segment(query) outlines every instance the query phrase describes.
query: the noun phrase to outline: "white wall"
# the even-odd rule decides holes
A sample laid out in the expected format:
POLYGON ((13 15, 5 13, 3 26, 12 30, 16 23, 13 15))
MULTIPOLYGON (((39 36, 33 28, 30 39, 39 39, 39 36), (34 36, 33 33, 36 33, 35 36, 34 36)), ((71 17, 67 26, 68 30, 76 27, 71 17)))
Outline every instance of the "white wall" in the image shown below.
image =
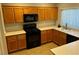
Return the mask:
POLYGON ((0 54, 2 55, 9 54, 7 52, 7 48, 6 41, 4 33, 4 29, 3 25, 4 27, 3 23, 3 19, 2 14, 1 3, 0 6, 0 54))
POLYGON ((73 8, 78 8, 79 7, 79 3, 61 3, 63 4, 58 4, 58 6, 60 9, 64 9, 73 8))
POLYGON ((6 6, 46 6, 51 7, 49 6, 53 7, 56 7, 56 3, 4 3, 1 5, 6 6))

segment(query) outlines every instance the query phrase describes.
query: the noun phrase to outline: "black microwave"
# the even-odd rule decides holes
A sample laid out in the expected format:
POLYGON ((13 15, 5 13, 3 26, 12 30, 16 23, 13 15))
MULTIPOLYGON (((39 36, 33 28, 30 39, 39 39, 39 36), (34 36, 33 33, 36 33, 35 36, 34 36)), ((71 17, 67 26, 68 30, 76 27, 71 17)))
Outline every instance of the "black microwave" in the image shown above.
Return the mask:
POLYGON ((25 14, 23 15, 24 19, 24 22, 36 22, 38 19, 38 14, 25 14))

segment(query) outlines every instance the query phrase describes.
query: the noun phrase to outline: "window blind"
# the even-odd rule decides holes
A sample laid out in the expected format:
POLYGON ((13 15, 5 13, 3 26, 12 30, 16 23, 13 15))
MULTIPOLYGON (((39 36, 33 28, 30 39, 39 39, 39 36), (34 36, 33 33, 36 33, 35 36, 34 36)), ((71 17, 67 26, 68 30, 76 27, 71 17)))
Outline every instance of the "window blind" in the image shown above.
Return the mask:
POLYGON ((79 29, 79 9, 68 9, 66 10, 62 10, 61 15, 61 20, 60 25, 62 26, 66 26, 66 23, 68 27, 72 28, 79 29))

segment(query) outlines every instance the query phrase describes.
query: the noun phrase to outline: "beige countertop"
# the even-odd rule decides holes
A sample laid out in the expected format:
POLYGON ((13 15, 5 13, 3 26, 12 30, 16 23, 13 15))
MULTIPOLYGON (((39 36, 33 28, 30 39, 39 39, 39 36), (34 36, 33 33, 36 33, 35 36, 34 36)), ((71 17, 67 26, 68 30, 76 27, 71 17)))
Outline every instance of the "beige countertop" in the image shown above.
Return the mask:
POLYGON ((72 35, 76 37, 79 37, 79 31, 73 30, 65 29, 61 27, 59 28, 56 26, 51 26, 47 27, 39 27, 40 30, 45 30, 54 29, 65 33, 68 34, 72 35))
MULTIPOLYGON (((38 29, 42 31, 45 30, 54 29, 65 33, 68 34, 72 35, 76 37, 79 37, 79 32, 75 30, 71 30, 67 29, 59 28, 56 26, 48 26, 46 27, 38 27, 38 29)), ((5 33, 5 36, 17 35, 18 34, 27 33, 23 30, 18 30, 20 31, 9 32, 5 33)))
POLYGON ((60 28, 53 28, 56 30, 63 32, 67 34, 70 34, 71 35, 79 38, 79 31, 75 30, 72 30, 60 28))
POLYGON ((71 43, 60 46, 56 48, 50 49, 54 54, 59 55, 79 55, 79 40, 75 41, 71 43))
POLYGON ((51 26, 46 26, 48 27, 37 27, 38 29, 42 31, 45 30, 53 29, 55 27, 51 26))
POLYGON ((5 33, 5 36, 9 36, 21 34, 26 33, 24 30, 21 30, 17 31, 9 32, 5 33))
MULTIPOLYGON (((21 34, 26 33, 24 30, 19 30, 19 31, 7 32, 6 31, 5 36, 9 36, 21 34)), ((51 26, 47 27, 41 27, 43 28, 39 27, 38 29, 42 31, 42 30, 46 30, 53 29, 53 27, 51 26)))

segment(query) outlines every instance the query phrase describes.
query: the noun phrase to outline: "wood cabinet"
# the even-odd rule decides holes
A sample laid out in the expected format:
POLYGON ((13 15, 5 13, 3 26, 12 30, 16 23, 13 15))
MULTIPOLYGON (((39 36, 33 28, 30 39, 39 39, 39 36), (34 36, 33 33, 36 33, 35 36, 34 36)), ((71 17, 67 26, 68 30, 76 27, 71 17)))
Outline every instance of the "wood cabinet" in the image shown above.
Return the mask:
POLYGON ((45 30, 46 31, 41 31, 41 44, 47 43, 48 39, 47 38, 47 31, 45 30))
POLYGON ((62 45, 67 43, 67 38, 66 40, 67 36, 65 33, 55 30, 53 30, 53 34, 54 32, 52 41, 59 45, 62 45))
POLYGON ((44 22, 45 18, 44 14, 45 16, 44 11, 44 7, 38 7, 38 20, 41 21, 43 20, 44 22))
POLYGON ((9 53, 22 49, 26 48, 26 35, 24 34, 20 34, 20 35, 8 36, 6 38, 8 51, 9 53))
POLYGON ((51 42, 52 40, 52 30, 43 30, 45 31, 41 31, 41 44, 48 43, 46 42, 51 42))
POLYGON ((7 24, 12 23, 22 23, 23 21, 23 14, 38 14, 38 20, 40 21, 44 20, 42 21, 49 20, 57 20, 58 14, 58 8, 56 7, 38 7, 32 6, 22 7, 18 6, 17 8, 17 6, 13 7, 14 6, 10 7, 12 6, 4 6, 3 9, 3 15, 5 23, 9 23, 7 24))
POLYGON ((38 10, 39 20, 57 20, 58 14, 58 8, 56 7, 38 7, 38 10))
POLYGON ((18 50, 18 41, 17 36, 10 36, 6 37, 7 41, 6 39, 7 43, 8 52, 12 52, 18 50))
POLYGON ((12 7, 4 7, 2 8, 3 12, 3 15, 5 24, 14 23, 15 22, 14 17, 14 12, 12 7))
POLYGON ((23 8, 21 7, 14 7, 14 14, 15 22, 18 23, 22 23, 23 21, 23 8))
POLYGON ((54 19, 56 21, 58 18, 58 7, 56 7, 52 8, 51 18, 52 16, 53 18, 51 19, 54 19))
POLYGON ((22 23, 23 21, 23 11, 22 7, 3 7, 3 15, 5 24, 16 23, 22 23))
POLYGON ((31 6, 23 8, 24 15, 25 14, 37 14, 37 7, 32 7, 31 6))
POLYGON ((52 29, 48 30, 47 31, 47 36, 48 42, 51 42, 52 40, 52 36, 53 32, 52 34, 52 29))
POLYGON ((25 34, 22 34, 18 35, 18 47, 19 49, 23 49, 26 48, 26 35, 25 34))
POLYGON ((45 7, 44 10, 45 16, 45 20, 57 20, 58 12, 58 8, 56 7, 45 7))

